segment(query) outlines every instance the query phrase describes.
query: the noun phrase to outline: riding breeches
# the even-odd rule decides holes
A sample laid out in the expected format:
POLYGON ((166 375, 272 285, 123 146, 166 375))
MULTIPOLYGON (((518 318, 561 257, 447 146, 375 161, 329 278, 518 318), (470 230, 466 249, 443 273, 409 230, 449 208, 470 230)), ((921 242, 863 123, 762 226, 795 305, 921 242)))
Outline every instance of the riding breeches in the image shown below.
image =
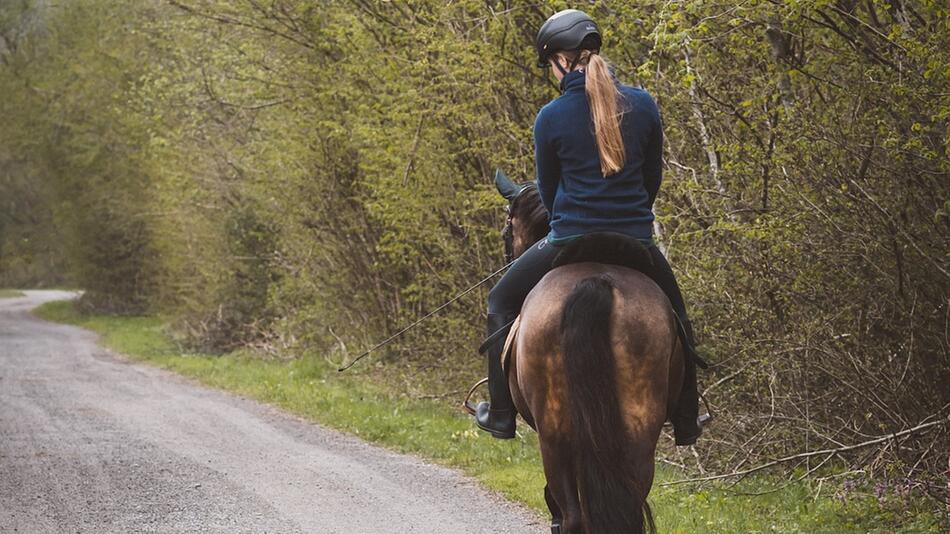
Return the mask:
POLYGON ((519 256, 498 282, 494 285, 489 294, 488 303, 488 313, 493 314, 513 317, 519 314, 523 303, 529 292, 552 268, 552 264, 561 248, 551 244, 546 237, 538 241, 519 256))

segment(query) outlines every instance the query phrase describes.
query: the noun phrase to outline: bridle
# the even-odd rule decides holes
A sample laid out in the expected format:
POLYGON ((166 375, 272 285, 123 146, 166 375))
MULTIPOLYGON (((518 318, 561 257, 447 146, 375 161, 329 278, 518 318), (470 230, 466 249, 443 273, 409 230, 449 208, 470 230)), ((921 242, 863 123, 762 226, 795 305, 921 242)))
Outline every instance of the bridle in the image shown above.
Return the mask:
POLYGON ((520 197, 527 191, 538 188, 535 183, 524 184, 509 200, 509 203, 506 209, 507 216, 505 225, 502 231, 502 236, 504 243, 504 255, 506 264, 510 264, 514 259, 514 242, 512 222, 512 214, 513 208, 520 197))
POLYGON ((505 209, 508 213, 505 226, 502 230, 502 235, 504 243, 504 253, 505 263, 509 263, 513 261, 514 252, 513 249, 513 230, 512 228, 510 210, 511 206, 510 205, 505 209))

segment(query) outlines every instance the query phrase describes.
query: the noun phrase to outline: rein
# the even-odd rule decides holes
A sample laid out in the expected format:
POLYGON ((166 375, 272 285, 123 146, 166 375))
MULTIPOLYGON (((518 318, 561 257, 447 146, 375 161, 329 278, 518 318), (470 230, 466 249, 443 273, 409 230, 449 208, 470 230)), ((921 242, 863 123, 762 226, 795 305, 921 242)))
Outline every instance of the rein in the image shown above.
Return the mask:
MULTIPOLYGON (((371 353, 391 342, 413 328, 487 282, 510 267, 514 262, 514 240, 512 224, 512 208, 517 200, 527 191, 536 189, 536 184, 530 183, 521 186, 508 197, 509 203, 506 209, 507 214, 505 226, 502 231, 505 247, 505 260, 506 264, 475 284, 433 310, 361 354, 350 363, 338 369, 338 372, 346 371, 359 361, 371 353)), ((486 342, 479 348, 479 352, 484 352, 486 346, 498 338, 507 326, 492 334, 486 342)))

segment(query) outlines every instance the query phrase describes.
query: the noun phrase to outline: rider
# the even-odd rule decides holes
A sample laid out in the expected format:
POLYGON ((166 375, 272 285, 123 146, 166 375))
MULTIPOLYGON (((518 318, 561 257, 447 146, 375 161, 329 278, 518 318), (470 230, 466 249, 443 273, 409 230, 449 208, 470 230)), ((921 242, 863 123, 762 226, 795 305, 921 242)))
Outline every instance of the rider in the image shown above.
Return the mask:
MULTIPOLYGON (((602 38, 594 21, 582 11, 570 9, 553 14, 541 27, 536 40, 539 68, 554 67, 554 75, 560 83, 561 95, 540 109, 534 125, 537 188, 550 217, 551 232, 522 254, 489 293, 488 306, 488 335, 507 327, 518 314, 527 294, 551 268, 560 247, 578 236, 594 232, 617 232, 643 242, 652 257, 655 266, 654 281, 662 288, 686 330, 687 357, 684 384, 676 413, 671 416, 677 446, 694 444, 701 432, 703 419, 697 419, 698 401, 692 334, 683 299, 669 264, 652 239, 653 205, 662 177, 662 128, 658 107, 645 90, 618 83, 606 61, 599 54, 602 38)), ((500 335, 488 348, 490 401, 477 405, 476 424, 497 438, 508 439, 515 437, 515 410, 500 357, 506 335, 500 335)))

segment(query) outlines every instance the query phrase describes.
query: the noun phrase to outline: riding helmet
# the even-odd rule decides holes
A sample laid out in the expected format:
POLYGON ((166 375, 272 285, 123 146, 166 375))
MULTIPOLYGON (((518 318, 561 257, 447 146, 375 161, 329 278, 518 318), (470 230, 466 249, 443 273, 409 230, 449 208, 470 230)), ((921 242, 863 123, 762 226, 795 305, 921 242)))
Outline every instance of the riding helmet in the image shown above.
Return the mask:
POLYGON ((552 15, 542 26, 537 36, 536 46, 538 54, 538 66, 543 68, 548 66, 548 59, 552 53, 562 50, 573 50, 582 49, 599 50, 602 42, 600 31, 592 19, 584 12, 573 9, 567 9, 552 15))

